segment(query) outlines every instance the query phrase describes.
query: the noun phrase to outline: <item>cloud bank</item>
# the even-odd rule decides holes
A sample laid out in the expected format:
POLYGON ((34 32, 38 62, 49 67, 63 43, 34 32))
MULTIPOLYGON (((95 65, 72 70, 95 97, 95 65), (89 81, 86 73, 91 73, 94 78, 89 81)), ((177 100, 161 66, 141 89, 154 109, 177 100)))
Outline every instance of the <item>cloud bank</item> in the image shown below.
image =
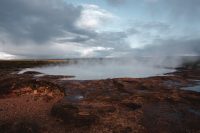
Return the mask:
POLYGON ((200 51, 200 30, 199 26, 200 18, 200 1, 198 0, 140 0, 107 0, 108 6, 100 6, 101 2, 97 5, 86 3, 77 5, 61 0, 0 0, 0 59, 21 58, 60 58, 83 57, 104 57, 151 56, 186 55, 199 55, 200 51), (137 18, 129 18, 129 14, 136 14, 139 12, 144 15, 144 18, 140 20, 137 18), (124 10, 117 12, 114 11, 118 8, 118 4, 124 10), (138 5, 143 5, 143 8, 137 9, 138 5), (134 7, 130 9, 125 8, 129 6, 134 7), (124 16, 119 14, 125 12, 124 16))

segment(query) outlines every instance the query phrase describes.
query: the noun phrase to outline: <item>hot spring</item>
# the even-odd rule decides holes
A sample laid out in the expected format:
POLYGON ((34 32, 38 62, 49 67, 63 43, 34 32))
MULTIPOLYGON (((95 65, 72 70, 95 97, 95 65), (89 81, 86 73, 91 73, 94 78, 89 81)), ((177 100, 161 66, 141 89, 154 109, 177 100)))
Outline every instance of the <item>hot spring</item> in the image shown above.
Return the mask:
POLYGON ((23 73, 27 71, 35 71, 48 75, 60 75, 71 76, 75 76, 74 78, 70 78, 70 79, 81 80, 95 80, 99 79, 116 78, 141 78, 155 76, 163 75, 163 74, 172 72, 175 70, 174 69, 167 67, 165 67, 161 62, 154 60, 155 61, 143 60, 140 59, 139 61, 134 59, 135 60, 87 60, 69 61, 71 62, 55 65, 51 65, 42 67, 32 68, 28 68, 21 71, 20 73, 23 73))

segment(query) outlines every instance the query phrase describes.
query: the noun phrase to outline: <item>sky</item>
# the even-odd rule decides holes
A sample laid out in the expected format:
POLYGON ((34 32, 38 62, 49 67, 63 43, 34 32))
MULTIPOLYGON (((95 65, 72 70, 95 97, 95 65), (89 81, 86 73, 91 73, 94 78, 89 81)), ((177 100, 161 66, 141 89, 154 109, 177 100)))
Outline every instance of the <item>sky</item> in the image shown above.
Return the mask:
POLYGON ((154 56, 169 56, 192 55, 200 55, 200 0, 0 0, 0 59, 42 59, 73 58, 82 58, 101 57, 105 58, 114 57, 154 56))

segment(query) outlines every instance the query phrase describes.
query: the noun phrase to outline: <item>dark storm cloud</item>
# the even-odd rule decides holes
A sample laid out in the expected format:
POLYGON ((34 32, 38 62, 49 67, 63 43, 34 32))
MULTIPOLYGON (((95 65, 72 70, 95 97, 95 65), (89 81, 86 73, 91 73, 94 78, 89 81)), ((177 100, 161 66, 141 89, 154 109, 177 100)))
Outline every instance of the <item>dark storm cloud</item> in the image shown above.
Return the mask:
MULTIPOLYGON (((7 53, 18 56, 23 57, 32 58, 61 57, 59 58, 68 57, 76 57, 81 56, 81 49, 79 53, 72 45, 77 45, 80 49, 86 47, 100 47, 120 49, 123 45, 122 42, 125 36, 123 33, 117 32, 108 32, 100 33, 90 29, 86 29, 81 27, 77 27, 76 24, 77 20, 80 19, 81 13, 83 10, 82 6, 75 6, 66 3, 62 0, 42 0, 44 1, 36 0, 0 0, 0 40, 1 42, 0 49, 7 53), (67 45, 70 45, 67 50, 65 50, 67 45), (62 45, 57 45, 57 43, 62 45)), ((97 52, 99 56, 108 54, 108 50, 102 51, 97 52)))
POLYGON ((8 34, 13 41, 18 41, 26 39, 35 41, 35 42, 39 43, 51 40, 53 38, 63 35, 65 31, 74 32, 80 32, 73 25, 75 21, 79 18, 81 10, 81 7, 74 7, 73 5, 69 5, 65 3, 61 0, 54 1, 54 0, 1 0, 0 3, 0 33, 2 32, 8 34))

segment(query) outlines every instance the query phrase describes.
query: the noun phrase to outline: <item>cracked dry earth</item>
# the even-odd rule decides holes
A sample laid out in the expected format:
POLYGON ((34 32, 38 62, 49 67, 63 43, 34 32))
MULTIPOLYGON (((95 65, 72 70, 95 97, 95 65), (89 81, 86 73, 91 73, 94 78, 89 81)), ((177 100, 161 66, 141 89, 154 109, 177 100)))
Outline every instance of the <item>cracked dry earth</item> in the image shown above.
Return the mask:
POLYGON ((17 74, 1 72, 0 85, 0 133, 196 133, 200 132, 200 93, 190 91, 186 91, 179 89, 190 84, 195 85, 194 80, 200 80, 200 68, 195 68, 191 69, 183 68, 172 74, 174 76, 161 76, 137 79, 133 78, 110 79, 102 80, 85 81, 71 80, 61 80, 63 76, 47 76, 35 77, 33 72, 19 75, 17 74))

